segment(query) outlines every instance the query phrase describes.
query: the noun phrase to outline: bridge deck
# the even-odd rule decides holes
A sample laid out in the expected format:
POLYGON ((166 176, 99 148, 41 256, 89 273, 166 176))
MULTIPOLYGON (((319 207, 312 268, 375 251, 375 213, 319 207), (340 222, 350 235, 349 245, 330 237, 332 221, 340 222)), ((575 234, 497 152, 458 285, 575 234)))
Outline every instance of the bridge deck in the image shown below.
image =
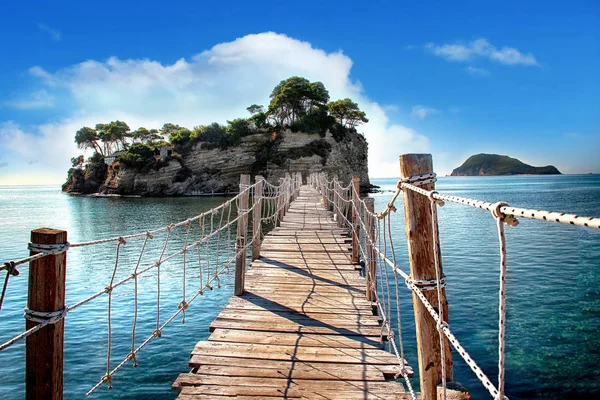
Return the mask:
POLYGON ((198 342, 191 355, 192 372, 180 375, 172 387, 180 392, 178 400, 234 397, 246 399, 285 398, 320 399, 409 399, 402 384, 392 378, 400 370, 396 357, 384 350, 381 341, 381 318, 373 314, 372 304, 365 299, 366 282, 351 262, 346 232, 338 227, 321 205, 317 191, 304 185, 298 197, 292 204, 281 225, 266 236, 261 247, 261 258, 252 263, 246 274, 245 293, 240 297, 232 297, 229 303, 209 327, 212 333, 208 340, 198 342))

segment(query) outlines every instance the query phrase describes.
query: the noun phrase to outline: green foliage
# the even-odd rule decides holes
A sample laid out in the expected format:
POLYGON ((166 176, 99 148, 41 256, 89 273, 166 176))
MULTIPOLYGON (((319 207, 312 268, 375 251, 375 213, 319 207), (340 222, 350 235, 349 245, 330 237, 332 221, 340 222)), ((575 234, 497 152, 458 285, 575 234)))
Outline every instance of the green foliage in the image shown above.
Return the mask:
POLYGON ((95 129, 88 127, 83 127, 77 131, 75 135, 75 141, 78 148, 83 150, 88 149, 92 149, 103 155, 104 155, 103 150, 99 143, 99 138, 98 133, 95 129))
POLYGON ((213 124, 207 125, 203 125, 195 127, 191 135, 191 140, 195 141, 199 141, 211 143, 219 143, 226 133, 226 128, 215 122, 211 123, 213 124))
POLYGON ((94 153, 98 155, 99 162, 89 163, 86 165, 84 169, 78 168, 69 168, 67 180, 62 186, 62 190, 67 192, 87 194, 92 193, 96 193, 106 178, 108 166, 104 163, 101 155, 97 153, 94 153))
POLYGON ((84 157, 83 155, 79 155, 81 156, 71 158, 72 166, 73 168, 77 168, 81 166, 84 162, 84 157))
POLYGON ((285 126, 289 126, 295 122, 300 120, 314 109, 325 106, 329 99, 329 93, 321 82, 311 82, 304 78, 295 76, 280 82, 273 90, 270 96, 271 100, 268 110, 269 117, 272 118, 276 125, 281 127, 285 126))
POLYGON ((254 115, 260 113, 264 113, 264 106, 255 104, 253 104, 246 108, 248 112, 252 115, 254 115))
POLYGON ((149 130, 143 127, 139 127, 136 131, 131 132, 131 137, 134 143, 138 142, 147 144, 152 145, 159 141, 164 141, 163 136, 158 133, 160 132, 156 129, 151 129, 149 130))
POLYGON ((154 163, 154 157, 155 149, 152 147, 145 144, 139 143, 134 143, 127 151, 127 152, 119 156, 117 159, 120 163, 128 167, 137 168, 141 168, 146 166, 150 163, 154 163))
POLYGON ((331 126, 330 132, 332 136, 336 141, 336 142, 340 142, 342 140, 347 136, 348 130, 348 129, 339 123, 336 122, 336 123, 331 126))
POLYGON ((327 112, 327 108, 323 106, 314 107, 307 113, 301 116, 301 118, 290 125, 290 129, 294 132, 302 131, 302 132, 319 134, 324 137, 327 130, 331 127, 334 122, 333 118, 330 117, 327 112))
POLYGON ((170 131, 169 138, 170 142, 175 145, 182 145, 189 141, 191 137, 192 132, 189 129, 180 127, 172 131, 170 131))
POLYGON ((101 142, 103 142, 105 150, 105 155, 107 155, 111 152, 119 150, 127 150, 128 145, 127 140, 129 136, 130 128, 125 122, 117 120, 106 124, 101 123, 96 125, 95 129, 101 142))
POLYGON ((268 128, 269 126, 268 121, 267 123, 268 115, 266 112, 260 112, 255 114, 251 117, 248 120, 251 126, 255 129, 261 129, 268 128))
POLYGON ((168 142, 164 140, 163 140, 156 142, 152 143, 152 144, 155 148, 160 149, 162 147, 168 146, 172 145, 168 142))
POLYGON ((178 125, 177 125, 170 123, 165 123, 161 129, 159 130, 160 134, 164 137, 168 137, 169 136, 174 132, 182 128, 178 125))
POLYGON ((104 158, 100 153, 96 152, 94 152, 93 155, 88 158, 87 162, 90 164, 96 164, 100 163, 104 164, 104 158))
POLYGON ((252 133, 248 119, 239 118, 232 121, 227 121, 228 125, 226 129, 225 134, 220 140, 219 144, 223 148, 240 145, 242 137, 246 136, 252 133))
POLYGON ((331 115, 339 123, 346 128, 351 129, 362 123, 365 123, 369 121, 366 117, 366 113, 359 109, 358 104, 347 98, 344 99, 331 102, 328 104, 328 108, 331 115))

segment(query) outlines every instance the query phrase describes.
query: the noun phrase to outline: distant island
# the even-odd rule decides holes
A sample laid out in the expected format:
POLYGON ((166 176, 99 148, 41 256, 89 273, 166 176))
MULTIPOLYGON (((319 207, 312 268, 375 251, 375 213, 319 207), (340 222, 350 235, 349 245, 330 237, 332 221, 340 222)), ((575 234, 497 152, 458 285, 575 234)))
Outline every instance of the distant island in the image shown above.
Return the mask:
POLYGON ((450 176, 479 176, 502 175, 541 175, 562 174, 557 168, 551 165, 540 167, 536 167, 526 164, 519 160, 505 155, 489 154, 480 153, 470 157, 459 167, 453 170, 450 176))

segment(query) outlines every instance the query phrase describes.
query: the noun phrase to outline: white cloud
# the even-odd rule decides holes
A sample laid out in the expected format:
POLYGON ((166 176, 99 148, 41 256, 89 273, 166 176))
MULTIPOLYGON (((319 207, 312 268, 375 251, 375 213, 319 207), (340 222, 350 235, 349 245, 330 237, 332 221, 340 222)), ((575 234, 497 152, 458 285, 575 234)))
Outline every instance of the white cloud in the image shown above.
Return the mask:
POLYGON ((25 97, 4 101, 3 105, 14 108, 19 109, 25 110, 29 109, 50 108, 54 106, 54 98, 48 94, 46 90, 42 89, 29 95, 25 97))
POLYGON ((477 57, 481 57, 490 59, 506 65, 520 65, 533 66, 538 65, 536 58, 530 53, 525 54, 514 48, 505 46, 499 49, 484 38, 480 38, 472 41, 466 44, 460 43, 437 45, 433 43, 427 43, 424 48, 433 54, 451 61, 467 61, 477 57))
POLYGON ((479 76, 481 77, 490 75, 490 72, 487 70, 486 69, 469 66, 470 67, 465 68, 465 71, 470 74, 474 76, 479 76))
POLYGON ((416 119, 423 119, 430 115, 435 114, 439 112, 440 111, 434 108, 421 105, 416 105, 412 107, 411 112, 411 118, 416 119))
POLYGON ((45 24, 39 23, 37 25, 40 30, 50 35, 51 38, 56 41, 60 41, 62 39, 62 35, 60 31, 51 28, 45 24))
POLYGON ((370 122, 359 129, 364 132, 369 144, 369 167, 371 176, 398 176, 397 158, 400 153, 429 151, 429 142, 426 137, 407 127, 390 123, 385 108, 368 98, 359 82, 350 78, 352 60, 341 52, 328 53, 311 45, 281 34, 268 32, 244 36, 231 42, 219 44, 195 56, 190 60, 181 59, 170 65, 147 59, 122 60, 114 57, 104 61, 89 60, 51 73, 36 65, 29 72, 51 88, 65 89, 72 97, 76 106, 69 118, 55 123, 46 124, 27 131, 12 123, 0 125, 0 139, 28 160, 38 159, 63 174, 70 165, 69 159, 78 153, 73 142, 74 132, 82 126, 118 119, 126 121, 133 129, 142 126, 158 128, 166 121, 190 127, 215 121, 222 122, 247 114, 246 107, 251 103, 268 104, 268 97, 273 87, 281 80, 296 75, 323 82, 328 89, 332 99, 349 97, 354 99, 367 114, 370 122), (14 133, 21 140, 9 140, 14 133), (41 156, 49 152, 53 154, 49 157, 41 156))

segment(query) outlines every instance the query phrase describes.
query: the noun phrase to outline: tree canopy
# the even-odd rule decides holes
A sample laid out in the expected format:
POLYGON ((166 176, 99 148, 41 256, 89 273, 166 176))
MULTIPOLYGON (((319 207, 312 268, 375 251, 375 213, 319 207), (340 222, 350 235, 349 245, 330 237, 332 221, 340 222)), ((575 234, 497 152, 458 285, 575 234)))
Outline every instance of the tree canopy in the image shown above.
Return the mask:
POLYGON ((303 117, 312 113, 325 109, 327 103, 329 99, 329 94, 324 85, 320 82, 311 82, 305 78, 295 76, 280 82, 273 90, 270 96, 271 100, 268 109, 268 113, 277 126, 289 126, 298 121, 303 117))
POLYGON ((159 141, 164 140, 162 135, 160 135, 158 129, 151 129, 149 130, 144 127, 140 127, 135 131, 131 132, 131 136, 133 143, 137 142, 149 145, 152 145, 159 141))
POLYGON ((83 127, 77 131, 75 135, 75 141, 79 149, 85 150, 87 149, 91 149, 104 156, 105 154, 103 146, 102 147, 100 143, 100 139, 96 130, 92 128, 88 127, 83 127))
POLYGON ((264 110, 264 106, 255 104, 253 104, 246 108, 246 109, 250 114, 254 115, 258 113, 262 113, 266 110, 264 110))
POLYGON ((342 125, 347 128, 354 128, 361 123, 366 123, 369 121, 366 117, 365 112, 360 110, 357 104, 347 97, 346 99, 329 102, 328 107, 329 113, 342 125))

